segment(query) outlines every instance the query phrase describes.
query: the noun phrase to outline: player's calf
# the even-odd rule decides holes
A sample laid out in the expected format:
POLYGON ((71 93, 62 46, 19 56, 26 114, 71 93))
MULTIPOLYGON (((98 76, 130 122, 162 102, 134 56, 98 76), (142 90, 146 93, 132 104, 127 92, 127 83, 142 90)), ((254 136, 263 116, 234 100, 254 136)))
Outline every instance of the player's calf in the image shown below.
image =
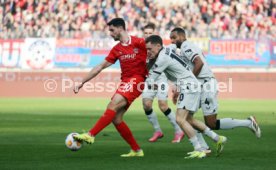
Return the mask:
POLYGON ((219 130, 220 128, 220 119, 219 121, 216 117, 216 115, 208 115, 210 116, 205 116, 204 119, 205 123, 210 129, 215 130, 219 130))

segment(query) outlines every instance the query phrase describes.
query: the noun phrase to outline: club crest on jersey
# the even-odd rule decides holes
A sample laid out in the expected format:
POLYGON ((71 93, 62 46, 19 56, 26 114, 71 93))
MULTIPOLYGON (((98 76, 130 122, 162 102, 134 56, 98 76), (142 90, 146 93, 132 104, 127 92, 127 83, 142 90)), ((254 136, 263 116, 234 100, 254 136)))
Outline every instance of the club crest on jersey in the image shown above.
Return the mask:
POLYGON ((189 56, 190 55, 192 54, 192 50, 190 49, 189 49, 185 51, 185 54, 189 56))
POLYGON ((133 51, 136 55, 139 51, 138 48, 134 48, 133 51))

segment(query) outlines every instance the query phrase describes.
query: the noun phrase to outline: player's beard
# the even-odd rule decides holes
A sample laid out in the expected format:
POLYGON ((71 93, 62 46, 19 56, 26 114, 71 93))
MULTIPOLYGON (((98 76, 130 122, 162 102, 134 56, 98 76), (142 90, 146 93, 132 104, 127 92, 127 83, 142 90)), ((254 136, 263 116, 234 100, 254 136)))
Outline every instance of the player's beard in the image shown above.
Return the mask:
POLYGON ((119 41, 120 40, 119 37, 114 37, 112 38, 116 41, 119 41))
POLYGON ((182 42, 178 41, 176 43, 177 48, 181 48, 181 46, 182 42))
POLYGON ((112 37, 114 41, 119 41, 119 38, 117 37, 112 37))
POLYGON ((114 41, 119 41, 120 40, 120 36, 118 34, 117 36, 113 36, 114 41))

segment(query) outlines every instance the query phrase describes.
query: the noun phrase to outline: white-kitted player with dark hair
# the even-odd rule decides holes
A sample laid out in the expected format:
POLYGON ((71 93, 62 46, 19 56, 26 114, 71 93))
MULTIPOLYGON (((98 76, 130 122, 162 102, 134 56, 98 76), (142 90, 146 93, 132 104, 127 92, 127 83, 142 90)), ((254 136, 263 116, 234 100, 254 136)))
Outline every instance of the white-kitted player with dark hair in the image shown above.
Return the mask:
MULTIPOLYGON (((172 143, 179 143, 184 136, 184 134, 181 129, 176 122, 175 117, 175 113, 169 108, 167 100, 168 96, 168 90, 169 88, 168 81, 167 77, 163 74, 161 74, 157 79, 154 85, 145 86, 144 91, 143 89, 142 97, 143 107, 146 115, 149 121, 152 125, 154 129, 154 131, 153 136, 148 140, 151 142, 155 142, 159 139, 163 137, 163 133, 160 125, 158 121, 157 116, 152 107, 153 101, 155 97, 158 99, 158 104, 159 108, 164 114, 172 125, 175 131, 174 137, 172 141, 172 143)), ((145 25, 143 29, 144 37, 145 38, 155 33, 155 25, 152 23, 147 23, 149 24, 145 25)))
MULTIPOLYGON (((182 60, 186 62, 189 66, 193 73, 201 84, 202 89, 201 87, 200 105, 204 115, 204 119, 207 126, 213 130, 226 129, 232 129, 238 127, 244 127, 248 128, 253 131, 257 138, 261 138, 261 131, 258 125, 254 116, 251 116, 247 119, 239 119, 227 118, 217 119, 218 105, 217 97, 218 93, 217 82, 213 73, 211 69, 208 65, 205 59, 203 52, 196 45, 191 42, 186 40, 185 30, 176 26, 171 32, 170 36, 171 42, 177 46, 177 48, 180 48, 180 56, 182 60)), ((175 100, 178 94, 175 92, 175 100)))
POLYGON ((224 143, 226 142, 227 138, 223 136, 220 136, 214 132, 209 128, 202 122, 193 118, 193 113, 197 111, 199 105, 200 93, 200 89, 198 80, 196 78, 185 61, 182 60, 175 52, 176 47, 169 46, 164 49, 161 37, 157 35, 152 35, 146 39, 147 57, 153 62, 149 76, 147 80, 149 84, 154 83, 157 78, 164 72, 168 79, 178 85, 180 89, 180 94, 178 99, 176 115, 176 120, 178 124, 182 129, 188 137, 194 148, 194 152, 189 152, 187 158, 202 158, 206 156, 205 149, 200 143, 196 135, 194 128, 199 130, 208 136, 216 142, 217 146, 217 154, 219 155, 223 149, 224 143))

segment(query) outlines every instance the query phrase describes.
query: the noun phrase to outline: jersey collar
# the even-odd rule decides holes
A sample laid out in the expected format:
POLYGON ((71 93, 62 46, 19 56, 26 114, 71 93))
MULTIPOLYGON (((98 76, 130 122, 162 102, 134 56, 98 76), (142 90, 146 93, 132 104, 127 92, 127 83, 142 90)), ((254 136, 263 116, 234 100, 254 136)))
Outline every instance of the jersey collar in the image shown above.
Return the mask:
POLYGON ((129 36, 129 39, 127 43, 123 43, 121 42, 122 47, 123 46, 127 46, 131 44, 131 36, 129 36))
POLYGON ((157 57, 158 57, 160 53, 164 48, 163 45, 162 47, 159 51, 157 55, 157 57))

